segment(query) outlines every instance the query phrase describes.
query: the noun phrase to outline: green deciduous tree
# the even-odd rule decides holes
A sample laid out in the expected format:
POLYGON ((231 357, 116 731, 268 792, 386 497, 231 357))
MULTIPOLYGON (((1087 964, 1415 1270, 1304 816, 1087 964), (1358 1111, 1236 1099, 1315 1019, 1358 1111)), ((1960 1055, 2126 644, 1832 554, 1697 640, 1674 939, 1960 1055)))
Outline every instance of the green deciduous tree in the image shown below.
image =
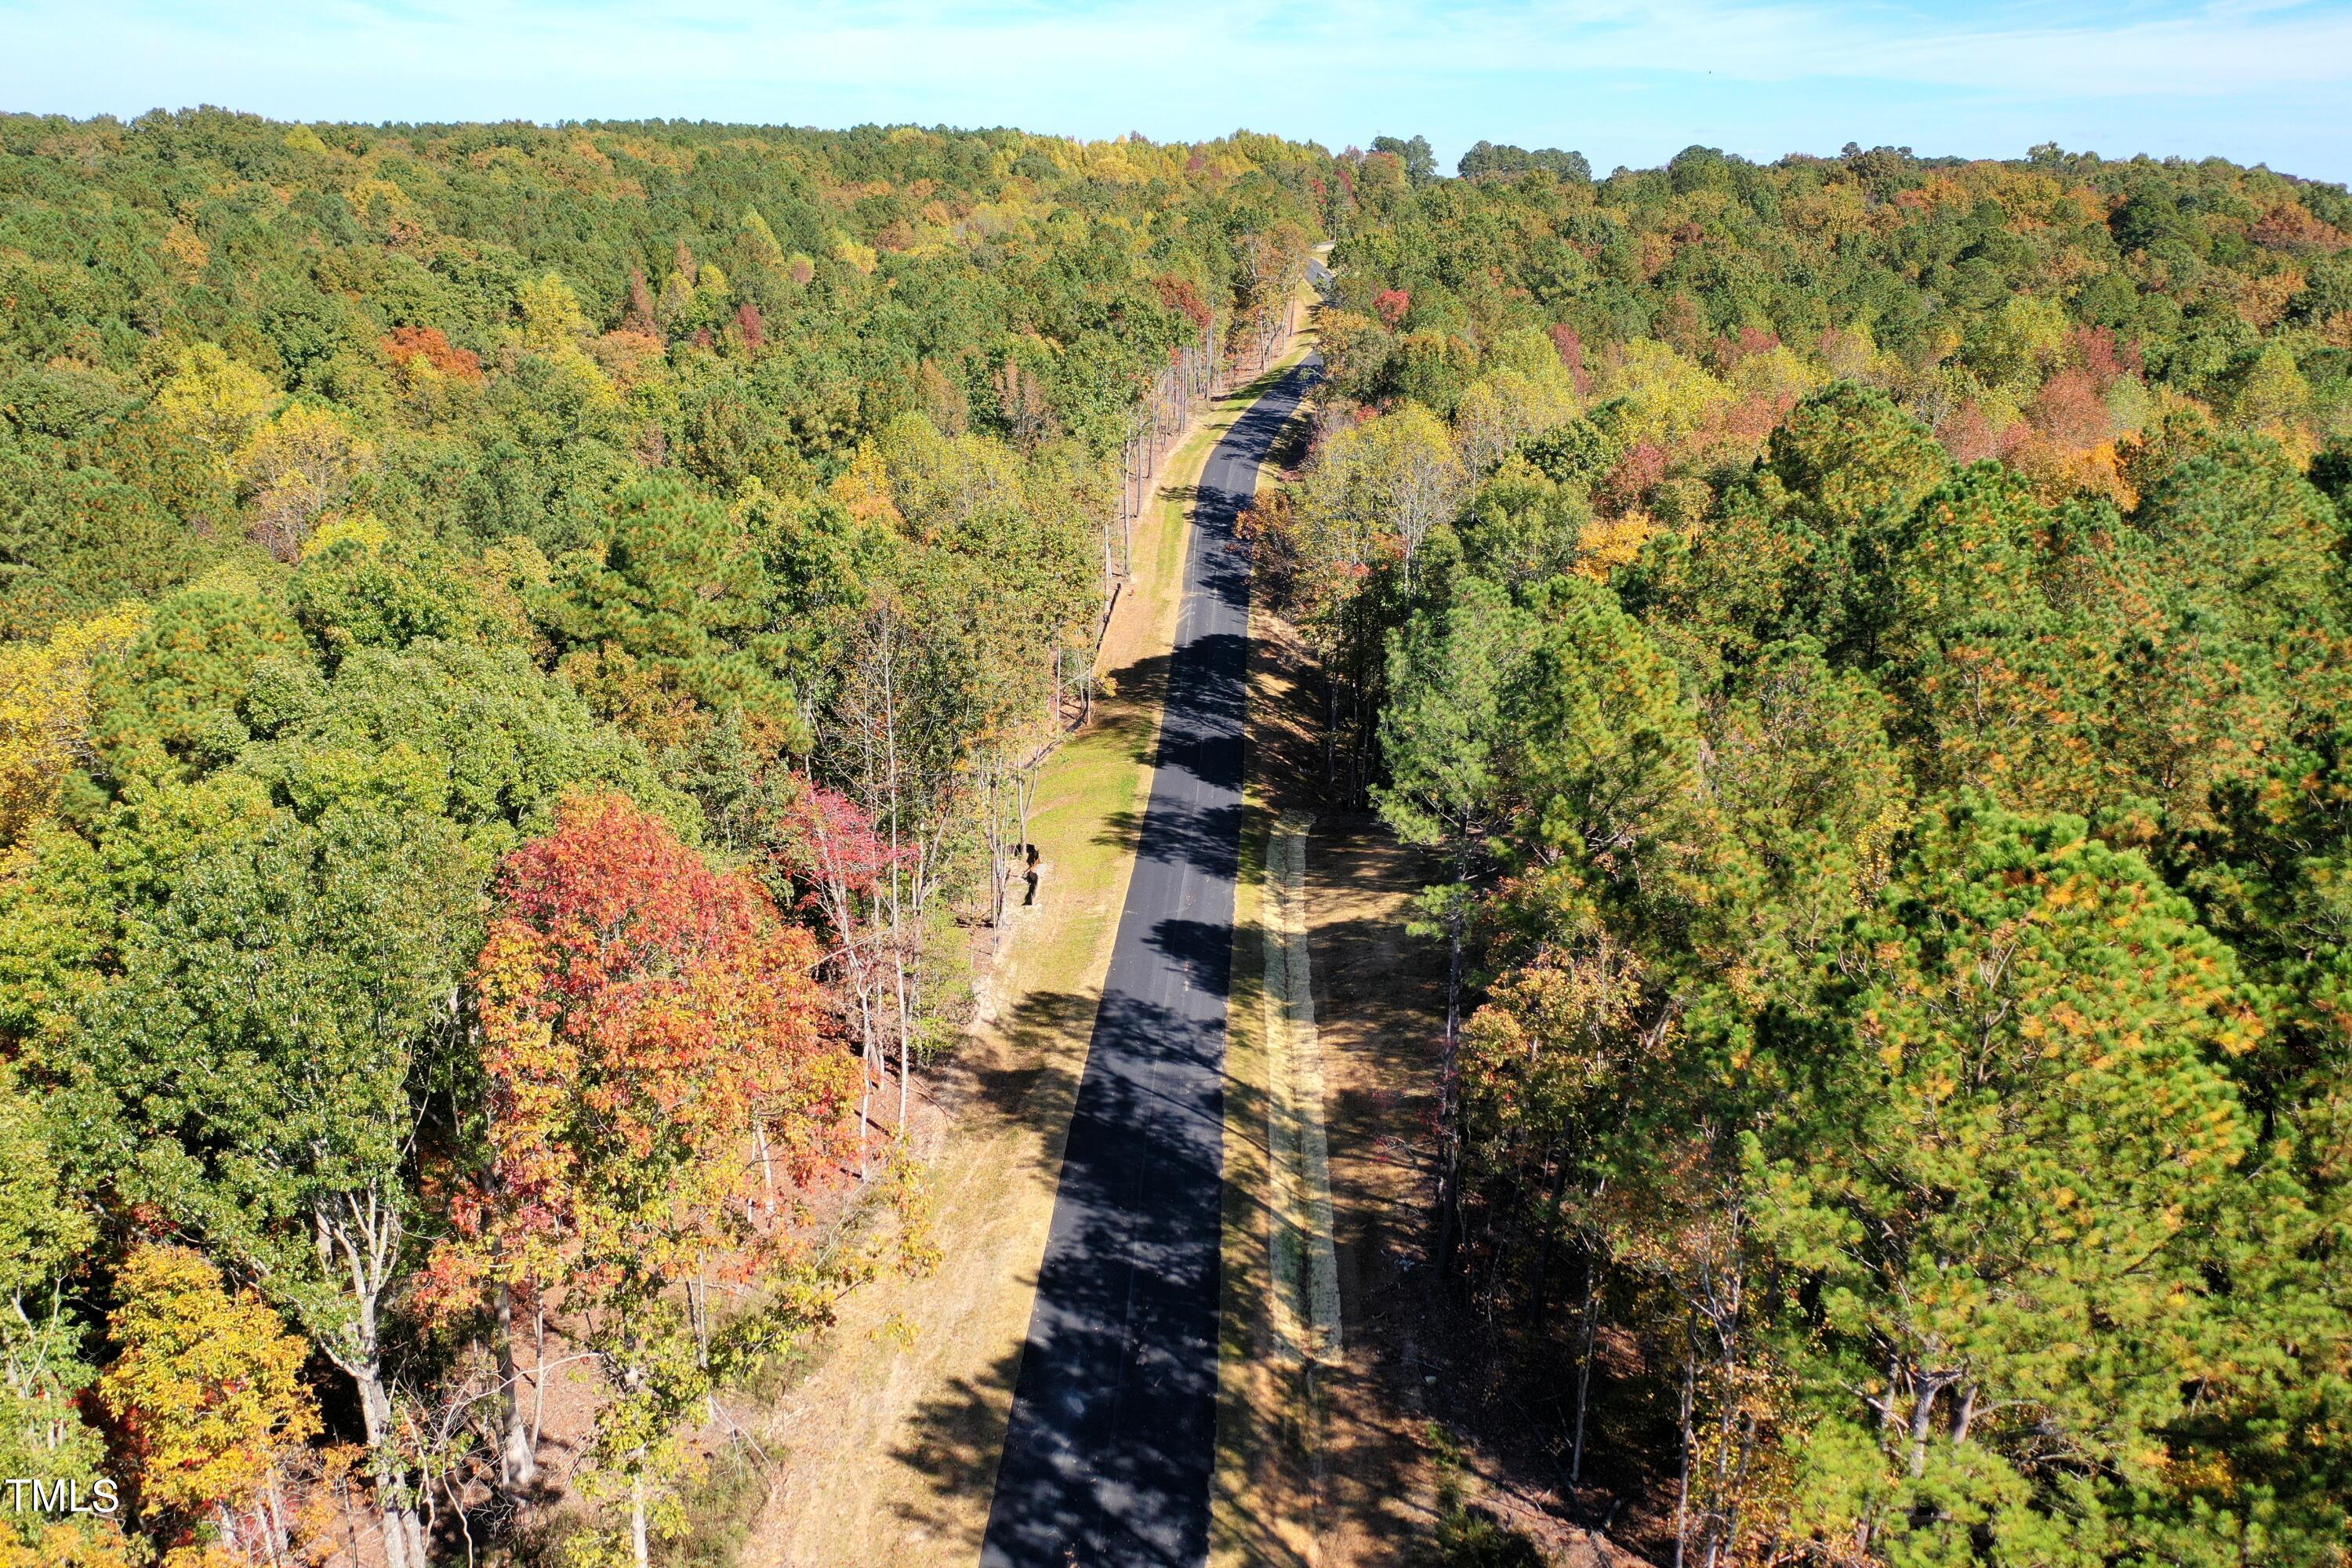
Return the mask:
POLYGON ((123 980, 89 1005, 68 1068, 84 1163, 106 1173, 125 1201, 152 1205, 265 1289, 320 1352, 353 1381, 374 1462, 386 1546, 394 1568, 423 1568, 426 1550, 394 1432, 387 1316, 394 1292, 414 1264, 415 1158, 422 1092, 454 1021, 455 981, 478 913, 461 843, 446 821, 358 801, 331 805, 313 821, 283 816, 249 839, 198 852, 184 868, 167 906, 125 953, 123 980))

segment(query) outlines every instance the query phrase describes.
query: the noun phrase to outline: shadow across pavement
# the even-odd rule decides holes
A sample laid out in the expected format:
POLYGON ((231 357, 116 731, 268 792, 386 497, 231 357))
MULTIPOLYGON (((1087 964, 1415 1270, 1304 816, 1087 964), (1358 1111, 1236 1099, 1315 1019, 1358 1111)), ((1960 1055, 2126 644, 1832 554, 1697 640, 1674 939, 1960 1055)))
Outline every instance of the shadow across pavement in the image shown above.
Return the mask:
POLYGON ((1203 470, 1184 573, 1184 596, 1167 683, 1151 794, 1141 821, 1111 824, 1108 835, 1133 836, 1138 852, 1077 1093, 982 1556, 984 1568, 1068 1568, 1069 1563, 1197 1568, 1206 1561, 1216 1403, 1225 1035, 1241 826, 1250 562, 1234 544, 1234 520, 1255 489, 1257 468, 1315 374, 1302 366, 1261 397, 1218 443, 1203 470))

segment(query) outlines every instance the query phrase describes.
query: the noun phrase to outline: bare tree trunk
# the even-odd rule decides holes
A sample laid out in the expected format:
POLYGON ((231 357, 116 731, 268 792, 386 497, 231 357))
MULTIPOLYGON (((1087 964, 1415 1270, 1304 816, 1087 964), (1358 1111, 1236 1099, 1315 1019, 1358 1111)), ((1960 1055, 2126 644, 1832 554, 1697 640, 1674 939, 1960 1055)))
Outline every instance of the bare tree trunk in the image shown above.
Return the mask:
POLYGON ((546 1364, 544 1352, 545 1326, 545 1308, 543 1300, 534 1300, 534 1351, 533 1408, 530 1436, 534 1455, 543 1432, 546 1364))
POLYGON ((755 1144, 761 1163, 762 1187, 761 1206, 762 1216, 772 1219, 774 1212, 774 1182, 772 1149, 762 1115, 754 1121, 755 1144))
POLYGON ((272 1563, 280 1563, 289 1543, 290 1532, 286 1520, 280 1478, 274 1464, 268 1474, 265 1496, 268 1515, 272 1563))
POLYGON ((514 1354, 513 1294, 511 1284, 502 1278, 493 1287, 495 1354, 501 1386, 503 1434, 500 1464, 500 1484, 511 1496, 534 1484, 539 1475, 534 1445, 524 1423, 520 1400, 519 1371, 514 1354))
POLYGON ((1681 1451, 1678 1476, 1674 1562, 1676 1568, 1683 1568, 1688 1532, 1688 1507, 1695 1435, 1692 1425, 1695 1399, 1696 1349, 1686 1344, 1678 1415, 1678 1429, 1681 1451))
POLYGON ((1580 1322, 1580 1343, 1576 1394, 1576 1405, 1570 1478, 1571 1488, 1580 1482, 1585 1435, 1598 1301, 1599 1261, 1588 1251, 1580 1322))
MULTIPOLYGON (((709 1283, 704 1255, 698 1251, 694 1276, 686 1285, 690 1321, 696 1338, 698 1367, 707 1373, 710 1365, 711 1321, 709 1283)), ((719 1409, 716 1388, 706 1381, 706 1419, 714 1422, 719 1418, 719 1409)))
POLYGON ((1437 1194, 1440 1226, 1437 1260, 1441 1274, 1450 1267, 1458 1238, 1460 1204, 1458 1189, 1461 1110, 1457 1081, 1461 986, 1463 969, 1463 917, 1458 899, 1448 915, 1449 959, 1446 1013, 1441 1061, 1440 1166, 1437 1194))
POLYGON ((1016 806, 1018 816, 1016 846, 1026 846, 1038 774, 1036 767, 1024 768, 1016 780, 1016 806))
POLYGON ((390 1399, 378 1364, 372 1360, 353 1374, 360 1394, 364 1431, 376 1462, 377 1500, 388 1568, 430 1568, 423 1548, 422 1529, 407 1496, 407 1479, 391 1453, 392 1415, 390 1399))
POLYGON ((861 1183, 870 1179, 869 1157, 871 1131, 873 1123, 871 1108, 877 1077, 879 1055, 878 1043, 869 1036, 861 1053, 862 1088, 859 1115, 858 1173, 861 1183))
POLYGON ((1557 1248, 1569 1164, 1562 1151, 1554 1147, 1549 1156, 1554 1167, 1553 1178, 1548 1194, 1540 1244, 1529 1293, 1529 1324, 1540 1333, 1548 1319, 1551 1267, 1557 1248))
POLYGON ((377 1309, 394 1268, 403 1232, 398 1212, 374 1190, 323 1195, 313 1211, 315 1243, 327 1278, 344 1279, 355 1314, 350 1339, 332 1339, 320 1347, 355 1384, 360 1398, 366 1439, 374 1461, 388 1568, 429 1568, 424 1533, 408 1494, 408 1479, 393 1448, 393 1411, 379 1350, 377 1309))
POLYGON ((335 1481, 337 1496, 346 1531, 346 1546, 351 1563, 357 1565, 362 1562, 356 1513, 348 1475, 335 1481))
POLYGON ((1000 949, 1011 878, 1011 863, 1005 841, 1005 815, 1002 795, 1005 773, 1002 761, 992 758, 984 773, 984 837, 989 860, 991 907, 989 919, 992 952, 1000 949))
POLYGON ((1909 1474, 1915 1479, 1922 1477, 1925 1471, 1935 1404, 1941 1392, 1953 1379, 1950 1374, 1924 1373, 1919 1377, 1910 1424, 1909 1474))

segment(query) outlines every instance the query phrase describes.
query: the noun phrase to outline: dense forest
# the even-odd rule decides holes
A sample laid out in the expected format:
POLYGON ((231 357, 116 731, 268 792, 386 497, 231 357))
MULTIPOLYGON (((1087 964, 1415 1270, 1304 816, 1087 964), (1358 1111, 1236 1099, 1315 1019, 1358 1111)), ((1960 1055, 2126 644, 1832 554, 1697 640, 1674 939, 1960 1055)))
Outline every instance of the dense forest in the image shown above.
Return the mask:
POLYGON ((1418 137, 1339 154, 1253 135, 1175 146, 901 128, 832 133, 698 124, 292 126, 210 110, 118 122, 0 116, 0 1473, 123 1489, 117 1513, 13 1512, 0 1566, 222 1568, 332 1557, 643 1564, 682 1528, 709 1432, 874 1268, 922 1267, 921 1190, 895 1147, 913 1082, 961 1030, 1043 758, 1082 706, 1144 437, 1267 342, 1316 238, 1336 240, 1320 329, 1328 374, 1302 468, 1248 515, 1259 593, 1303 627, 1319 661, 1326 786, 1424 851, 1418 922, 1448 971, 1430 1162, 1433 1252, 1578 1496, 1675 1563, 2342 1563, 2352 1471, 2352 196, 2260 169, 2063 153, 1968 163, 1885 148, 1759 165, 1704 149, 1598 179, 1580 154, 1480 142, 1447 179, 1418 137), (597 1390, 572 1468, 550 1476, 536 1388, 575 1362, 597 1390), (842 1219, 903 1212, 887 1256, 842 1219))
POLYGON ((1449 955, 1434 1180, 1437 1255, 1573 1488, 1677 1563, 2341 1563, 2352 1541, 2352 969, 2345 947, 2352 877, 2352 202, 2344 190, 2218 162, 2111 162, 2042 147, 2020 162, 1958 162, 1885 148, 1759 165, 1705 149, 1594 181, 1576 154, 1483 145, 1445 180, 1415 139, 1349 161, 1325 343, 1333 380, 1299 477, 1254 510, 1260 577, 1321 657, 1329 791, 1372 805, 1436 868, 1418 923, 1449 955))
POLYGON ((821 1325, 845 1280, 884 1261, 816 1245, 845 1202, 911 1203, 893 1146, 912 1079, 961 1026, 971 957, 1000 910, 1034 773, 1082 688, 1119 552, 1123 464, 1283 316, 1335 186, 1325 154, 1258 137, 1173 147, 902 129, 826 134, 686 123, 299 127, 209 110, 121 122, 0 117, 0 1474, 122 1494, 111 1516, 20 1505, 0 1530, 0 1564, 280 1563, 348 1551, 405 1568, 517 1547, 579 1564, 644 1561, 673 1531, 722 1398, 821 1325), (575 1362, 603 1393, 562 1487, 541 1471, 543 1384, 575 1362), (588 1526, 531 1546, 549 1488, 589 1505, 588 1526))

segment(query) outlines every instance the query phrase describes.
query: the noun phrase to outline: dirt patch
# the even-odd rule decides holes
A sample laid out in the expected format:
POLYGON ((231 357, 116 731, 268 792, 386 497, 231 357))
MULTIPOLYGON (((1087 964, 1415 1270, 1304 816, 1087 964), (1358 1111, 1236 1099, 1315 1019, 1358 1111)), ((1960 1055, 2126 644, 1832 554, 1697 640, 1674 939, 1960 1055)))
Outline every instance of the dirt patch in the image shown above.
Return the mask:
POLYGON ((1336 805, 1328 794, 1312 658, 1293 626, 1262 608, 1254 616, 1250 728, 1252 813, 1237 928, 1234 1050, 1228 1129, 1226 1391, 1221 1424, 1219 1563, 1393 1568, 1430 1560, 1439 1521, 1441 1483, 1555 1564, 1597 1568, 1639 1561, 1573 1526, 1555 1457, 1530 1436, 1548 1427, 1516 1403, 1540 1372, 1510 1365, 1496 1347, 1508 1339, 1465 1310, 1431 1275, 1434 1095, 1444 1005, 1444 958, 1436 944, 1407 934, 1412 896, 1432 873, 1370 814, 1336 805), (1263 1026, 1253 1024, 1267 974, 1255 927, 1267 919, 1265 871, 1268 835, 1285 815, 1313 814, 1305 850, 1309 963, 1321 1074, 1343 1354, 1291 1373, 1283 1368, 1269 1215, 1244 1187, 1268 1179, 1264 1113, 1271 1075, 1263 1026))
POLYGON ((1312 816, 1305 847, 1307 960, 1321 1079, 1339 1312, 1337 1352, 1293 1368, 1285 1363, 1268 1216, 1246 1194, 1266 1160, 1263 1116, 1229 1117, 1228 1140, 1247 1160, 1228 1169, 1227 1397, 1222 1433, 1221 1562, 1402 1564, 1432 1531, 1435 1493, 1416 1371, 1417 1281, 1423 1245, 1431 1028, 1443 995, 1426 949, 1404 933, 1406 905, 1420 879, 1417 859, 1361 814, 1335 810, 1324 797, 1307 654, 1290 626, 1262 609, 1254 616, 1250 732, 1253 808, 1236 955, 1234 1077, 1228 1100, 1253 1110, 1266 1104, 1264 924, 1272 915, 1264 884, 1267 837, 1281 818, 1312 816))
POLYGON ((1346 1359, 1326 1397, 1331 1563, 1401 1563, 1405 1543, 1424 1533, 1433 1489, 1424 1441, 1418 1277, 1425 1269, 1434 1031, 1442 1017, 1442 982, 1427 947, 1404 934, 1410 890, 1420 884, 1418 858, 1362 816, 1324 814, 1308 843, 1307 879, 1318 1025, 1325 1051, 1338 1263, 1343 1319, 1350 1327, 1346 1359))

